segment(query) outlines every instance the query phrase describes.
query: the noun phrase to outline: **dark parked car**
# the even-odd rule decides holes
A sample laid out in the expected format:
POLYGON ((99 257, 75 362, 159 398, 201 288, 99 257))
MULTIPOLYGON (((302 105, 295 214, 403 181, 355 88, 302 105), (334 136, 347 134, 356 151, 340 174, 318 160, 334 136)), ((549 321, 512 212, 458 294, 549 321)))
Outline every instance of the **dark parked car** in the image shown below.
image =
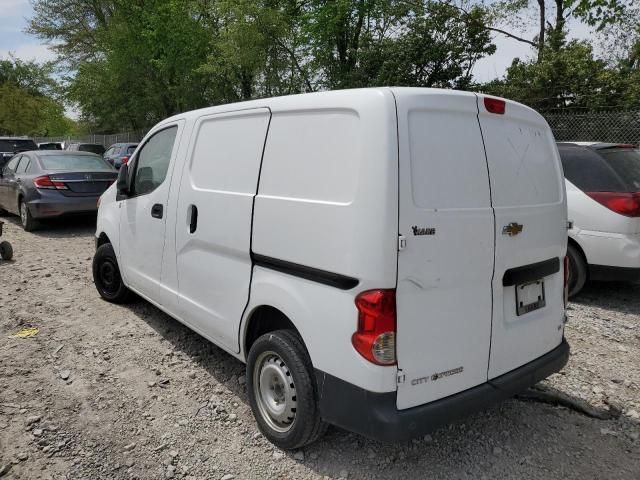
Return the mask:
POLYGON ((89 152, 94 153, 98 155, 103 155, 105 152, 105 148, 103 145, 94 143, 70 143, 65 150, 74 151, 89 152))
POLYGON ((24 229, 29 232, 36 227, 38 219, 57 217, 64 215, 96 212, 98 198, 118 176, 116 170, 99 156, 91 153, 49 150, 38 150, 25 152, 14 156, 5 166, 0 176, 0 210, 19 215, 24 229))
POLYGON ((38 149, 41 150, 63 150, 63 147, 61 142, 44 142, 42 143, 38 143, 38 149))
POLYGON ((119 169, 122 164, 126 164, 131 156, 134 152, 138 144, 136 143, 115 143, 104 153, 103 158, 107 161, 117 169, 119 169))
POLYGON ((29 150, 36 150, 37 148, 35 142, 31 139, 23 137, 0 137, 0 171, 9 160, 9 159, 19 152, 29 150))

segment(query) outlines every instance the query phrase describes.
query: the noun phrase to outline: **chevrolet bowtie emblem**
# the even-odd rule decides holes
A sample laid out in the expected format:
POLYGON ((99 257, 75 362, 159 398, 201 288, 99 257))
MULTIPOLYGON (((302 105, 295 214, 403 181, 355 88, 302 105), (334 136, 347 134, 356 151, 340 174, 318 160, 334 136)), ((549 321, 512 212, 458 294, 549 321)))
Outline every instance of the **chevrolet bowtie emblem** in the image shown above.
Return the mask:
POLYGON ((514 236, 517 235, 523 231, 523 225, 516 223, 517 222, 513 222, 503 227, 502 232, 503 236, 504 235, 514 236))

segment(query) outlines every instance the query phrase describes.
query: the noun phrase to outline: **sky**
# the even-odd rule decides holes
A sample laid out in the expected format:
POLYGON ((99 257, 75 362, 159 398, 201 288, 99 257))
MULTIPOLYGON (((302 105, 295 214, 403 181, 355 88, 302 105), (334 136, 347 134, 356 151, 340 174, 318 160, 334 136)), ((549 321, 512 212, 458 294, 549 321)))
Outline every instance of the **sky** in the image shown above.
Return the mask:
MULTIPOLYGON (((54 58, 53 52, 36 38, 24 33, 27 23, 27 18, 31 16, 32 10, 29 0, 0 0, 0 57, 6 57, 10 51, 17 57, 26 60, 46 61, 54 58)), ((496 34, 493 39, 497 47, 496 53, 477 62, 473 72, 476 81, 484 82, 502 76, 514 57, 526 58, 532 54, 531 47, 515 40, 496 34)), ((576 22, 570 22, 571 38, 588 38, 593 35, 587 26, 576 22)), ((534 32, 525 32, 521 34, 526 38, 532 38, 534 32)))

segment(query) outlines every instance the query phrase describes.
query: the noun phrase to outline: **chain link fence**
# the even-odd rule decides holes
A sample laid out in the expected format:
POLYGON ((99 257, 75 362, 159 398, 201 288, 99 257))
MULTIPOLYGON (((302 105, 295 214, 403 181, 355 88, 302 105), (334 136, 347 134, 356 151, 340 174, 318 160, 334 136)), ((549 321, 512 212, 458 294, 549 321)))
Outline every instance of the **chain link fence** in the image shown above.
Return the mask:
POLYGON ((551 128, 557 141, 595 141, 615 143, 631 143, 636 145, 640 144, 640 111, 610 111, 608 112, 561 113, 543 113, 551 128))
POLYGON ((35 137, 34 140, 37 143, 56 142, 60 142, 66 145, 70 143, 95 143, 103 145, 107 148, 116 143, 136 143, 141 141, 147 131, 145 130, 138 131, 131 131, 112 134, 92 134, 81 136, 65 136, 43 137, 35 137))
MULTIPOLYGON (((632 143, 636 145, 640 144, 640 111, 610 111, 608 112, 591 112, 549 113, 543 114, 550 125, 557 141, 596 141, 616 143, 632 143)), ((103 145, 107 148, 115 143, 133 143, 141 141, 147 130, 140 130, 107 135, 99 134, 93 134, 76 137, 39 137, 34 139, 37 143, 44 142, 65 142, 65 144, 76 142, 83 143, 98 143, 103 145)))

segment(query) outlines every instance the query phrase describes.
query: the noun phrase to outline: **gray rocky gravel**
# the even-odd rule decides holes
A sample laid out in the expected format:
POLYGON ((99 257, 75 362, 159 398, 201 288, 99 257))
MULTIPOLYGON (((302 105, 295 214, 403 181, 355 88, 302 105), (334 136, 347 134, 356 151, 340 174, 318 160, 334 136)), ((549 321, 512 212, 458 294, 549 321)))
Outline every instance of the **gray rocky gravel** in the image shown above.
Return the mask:
POLYGON ((573 351, 566 369, 546 381, 548 385, 603 409, 614 403, 624 412, 617 420, 596 420, 567 409, 530 401, 510 400, 414 441, 395 445, 380 444, 332 427, 320 442, 296 452, 281 452, 259 434, 247 403, 243 365, 146 302, 117 307, 101 300, 93 287, 90 271, 94 224, 77 220, 53 224, 33 233, 24 233, 10 216, 3 232, 15 249, 14 262, 0 262, 0 478, 25 479, 153 479, 217 480, 277 478, 282 479, 411 479, 416 478, 451 479, 640 479, 640 286, 626 284, 590 285, 571 305, 566 333, 573 351), (39 334, 30 338, 12 337, 19 329, 38 326, 39 334))

